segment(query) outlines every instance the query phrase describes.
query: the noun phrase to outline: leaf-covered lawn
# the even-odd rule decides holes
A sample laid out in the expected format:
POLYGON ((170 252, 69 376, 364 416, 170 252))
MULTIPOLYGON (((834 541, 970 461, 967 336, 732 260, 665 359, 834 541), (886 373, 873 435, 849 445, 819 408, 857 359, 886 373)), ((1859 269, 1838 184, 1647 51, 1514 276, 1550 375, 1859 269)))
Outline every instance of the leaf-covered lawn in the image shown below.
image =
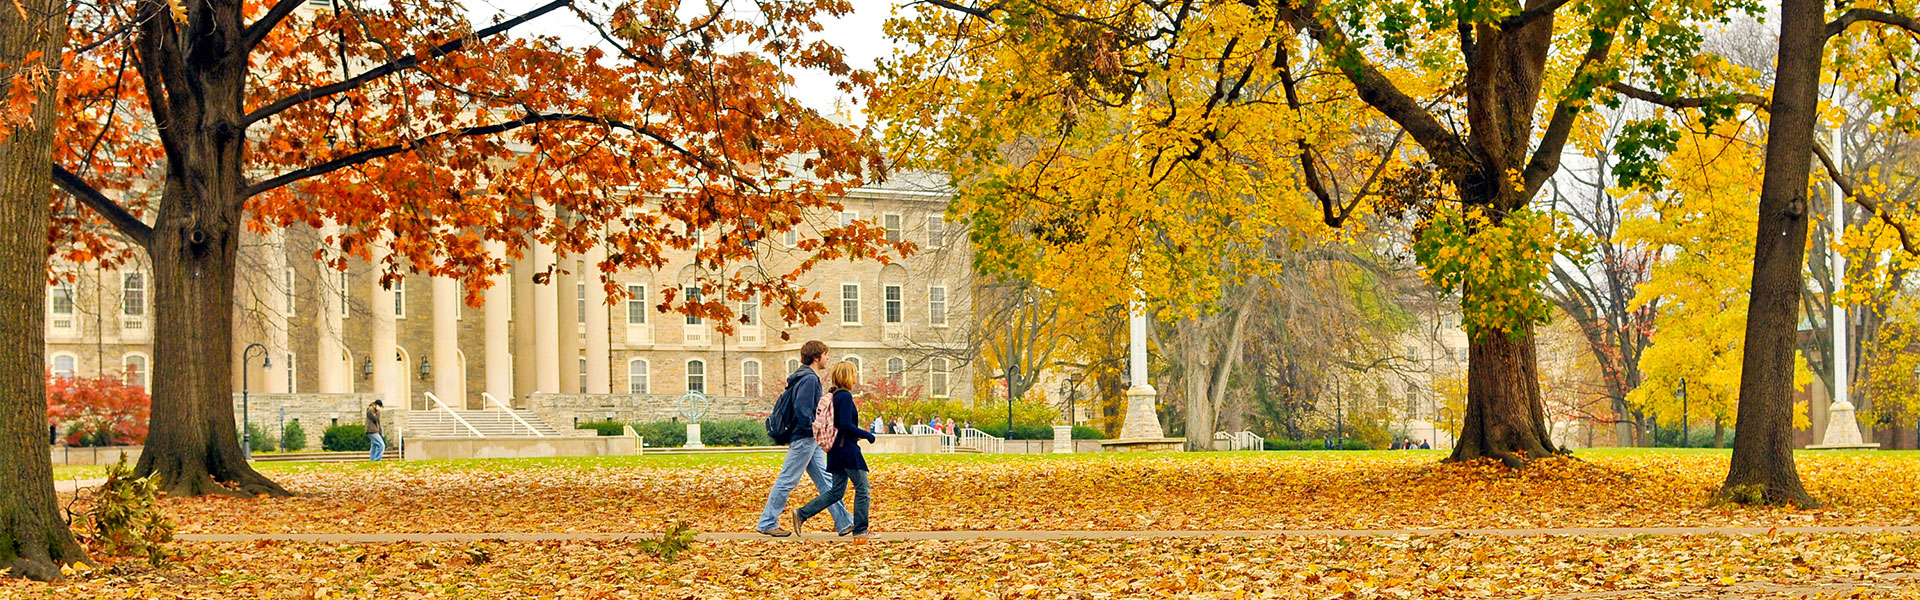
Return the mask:
MULTIPOLYGON (((1007 457, 953 456, 875 456, 873 526, 882 531, 948 530, 1165 529, 1192 530, 1282 529, 1513 528, 1637 526, 1920 525, 1920 467, 1905 453, 1802 454, 1798 462, 1810 490, 1828 506, 1815 511, 1717 506, 1709 502, 1726 469, 1725 451, 1660 452, 1588 452, 1576 461, 1545 461, 1517 474, 1489 465, 1438 464, 1439 452, 1182 454, 1007 457)), ((300 495, 289 499, 175 498, 163 502, 185 533, 578 532, 652 532, 664 521, 685 520, 701 531, 748 531, 777 471, 777 456, 662 456, 573 459, 274 466, 273 477, 300 495)), ((813 497, 810 486, 801 486, 796 502, 813 497)))
POLYGON ((1028 542, 1008 541, 832 543, 748 542, 701 543, 670 565, 624 542, 330 545, 265 542, 185 545, 177 562, 158 572, 132 562, 80 574, 60 586, 0 581, 0 598, 551 598, 1314 598, 1460 598, 1701 597, 1755 598, 1920 597, 1920 578, 1915 578, 1916 539, 1904 535, 1781 535, 1741 537, 1326 538, 1322 537, 1178 539, 1028 542))

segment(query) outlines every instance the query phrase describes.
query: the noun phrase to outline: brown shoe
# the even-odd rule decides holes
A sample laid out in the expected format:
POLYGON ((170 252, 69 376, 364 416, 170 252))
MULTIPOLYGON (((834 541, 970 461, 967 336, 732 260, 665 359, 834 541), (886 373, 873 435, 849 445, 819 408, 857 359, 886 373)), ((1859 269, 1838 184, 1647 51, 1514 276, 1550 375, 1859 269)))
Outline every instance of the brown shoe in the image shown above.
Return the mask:
POLYGON ((786 537, 792 534, 791 533, 776 526, 774 528, 768 529, 756 529, 755 532, 773 537, 786 537))
POLYGON ((792 523, 794 526, 794 537, 803 537, 802 531, 804 520, 800 515, 799 509, 797 508, 792 510, 792 523))

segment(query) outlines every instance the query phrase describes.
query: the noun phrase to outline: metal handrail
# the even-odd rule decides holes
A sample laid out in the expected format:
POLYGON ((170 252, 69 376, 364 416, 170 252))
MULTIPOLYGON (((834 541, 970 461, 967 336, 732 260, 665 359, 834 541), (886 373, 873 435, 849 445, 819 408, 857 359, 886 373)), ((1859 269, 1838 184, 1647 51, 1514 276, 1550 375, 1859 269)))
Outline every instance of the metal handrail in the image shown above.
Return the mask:
POLYGON ((1004 439, 986 433, 974 428, 966 428, 961 431, 961 444, 972 446, 983 452, 992 453, 1004 453, 1004 439))
POLYGON ((1246 450, 1265 450, 1264 438, 1250 431, 1242 431, 1238 432, 1216 432, 1214 439, 1219 440, 1225 440, 1229 442, 1229 450, 1233 451, 1246 450))
POLYGON ((941 436, 942 452, 951 452, 954 445, 956 445, 956 436, 942 432, 928 425, 921 423, 917 423, 909 427, 910 433, 919 435, 934 434, 941 436))
POLYGON ((519 415, 510 407, 506 405, 490 394, 482 391, 481 395, 485 400, 503 410, 517 422, 531 432, 537 437, 544 438, 546 436, 519 415))
POLYGON ((424 396, 441 409, 445 410, 448 415, 453 417, 456 421, 468 429, 476 437, 484 438, 485 435, 459 415, 449 406, 443 402, 431 392, 423 392, 424 396))

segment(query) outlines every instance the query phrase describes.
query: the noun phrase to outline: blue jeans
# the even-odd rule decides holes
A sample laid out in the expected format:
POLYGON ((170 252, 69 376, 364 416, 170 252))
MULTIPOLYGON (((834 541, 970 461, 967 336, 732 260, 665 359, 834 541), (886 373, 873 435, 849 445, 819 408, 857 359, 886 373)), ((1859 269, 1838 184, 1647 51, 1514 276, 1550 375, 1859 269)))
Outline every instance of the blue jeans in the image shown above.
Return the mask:
POLYGON ((379 433, 369 433, 368 436, 370 447, 370 461, 378 461, 382 460, 386 446, 383 436, 379 433))
MULTIPOLYGON (((771 490, 764 509, 756 525, 756 530, 771 530, 778 526, 779 517, 786 507, 789 496, 804 475, 812 480, 817 492, 824 493, 830 488, 826 468, 826 454, 810 436, 790 441, 781 470, 771 490)), ((843 503, 835 502, 828 510, 835 524, 836 531, 849 527, 851 519, 843 503)))
POLYGON ((810 519, 829 506, 839 507, 845 498, 850 482, 854 493, 851 533, 863 533, 868 531, 871 493, 867 470, 848 469, 838 472, 832 473, 832 483, 829 489, 798 510, 797 518, 804 520, 810 519))

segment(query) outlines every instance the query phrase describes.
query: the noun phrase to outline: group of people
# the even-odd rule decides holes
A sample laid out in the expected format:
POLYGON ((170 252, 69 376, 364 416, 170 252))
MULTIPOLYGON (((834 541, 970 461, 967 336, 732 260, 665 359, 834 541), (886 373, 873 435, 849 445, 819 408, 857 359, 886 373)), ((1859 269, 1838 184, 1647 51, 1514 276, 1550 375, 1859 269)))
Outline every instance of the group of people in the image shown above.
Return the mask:
POLYGON ((754 530, 776 538, 802 534, 805 522, 822 512, 829 512, 838 535, 865 538, 878 537, 868 528, 871 496, 867 465, 858 444, 859 440, 875 441, 875 432, 860 429, 861 421, 851 392, 859 383, 859 367, 850 361, 830 362, 827 344, 812 339, 801 346, 799 367, 786 379, 786 390, 774 409, 790 411, 790 430, 773 432, 775 441, 789 448, 754 530), (790 494, 803 475, 811 479, 819 495, 791 513, 791 532, 779 524, 790 494), (853 494, 851 515, 843 502, 850 487, 853 494))
POLYGON ((1390 449, 1395 450, 1431 449, 1431 447, 1425 439, 1417 441, 1409 439, 1404 440, 1395 440, 1390 449))
POLYGON ((924 425, 936 432, 948 435, 957 435, 959 431, 972 427, 971 422, 962 422, 958 423, 950 417, 943 420, 937 416, 928 418, 926 422, 922 423, 917 420, 911 424, 906 423, 896 418, 889 423, 884 417, 876 417, 871 426, 871 432, 878 434, 910 434, 914 425, 924 425))

